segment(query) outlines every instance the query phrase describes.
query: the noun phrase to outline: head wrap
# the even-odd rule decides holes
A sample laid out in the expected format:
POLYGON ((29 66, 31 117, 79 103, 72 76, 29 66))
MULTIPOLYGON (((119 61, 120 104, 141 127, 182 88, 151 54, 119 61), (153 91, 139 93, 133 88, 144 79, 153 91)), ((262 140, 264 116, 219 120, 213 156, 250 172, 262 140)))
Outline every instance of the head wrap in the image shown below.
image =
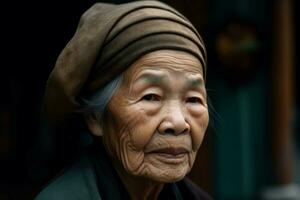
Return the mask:
POLYGON ((138 1, 119 5, 101 3, 96 3, 83 14, 81 18, 77 29, 73 37, 63 50, 59 56, 55 66, 48 79, 44 99, 44 108, 51 122, 60 123, 81 107, 79 97, 90 94, 102 88, 111 80, 123 72, 135 61, 143 55, 156 50, 168 49, 184 51, 193 54, 202 64, 205 77, 206 54, 203 42, 199 34, 190 22, 176 10, 165 4, 158 1, 138 1))

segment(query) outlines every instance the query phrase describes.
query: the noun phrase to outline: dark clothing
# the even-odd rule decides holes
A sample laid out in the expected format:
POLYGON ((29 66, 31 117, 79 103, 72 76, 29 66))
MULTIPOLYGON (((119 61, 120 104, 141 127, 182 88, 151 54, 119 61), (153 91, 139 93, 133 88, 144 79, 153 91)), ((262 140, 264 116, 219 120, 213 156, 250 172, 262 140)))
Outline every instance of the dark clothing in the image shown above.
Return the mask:
MULTIPOLYGON (((93 147, 75 164, 52 182, 37 196, 36 200, 122 200, 130 199, 130 197, 117 173, 111 163, 103 147, 93 147)), ((206 193, 199 189, 196 185, 186 178, 178 182, 166 184, 159 196, 159 199, 169 199, 176 200, 187 199, 191 200, 196 199, 207 200, 211 199, 206 193)))

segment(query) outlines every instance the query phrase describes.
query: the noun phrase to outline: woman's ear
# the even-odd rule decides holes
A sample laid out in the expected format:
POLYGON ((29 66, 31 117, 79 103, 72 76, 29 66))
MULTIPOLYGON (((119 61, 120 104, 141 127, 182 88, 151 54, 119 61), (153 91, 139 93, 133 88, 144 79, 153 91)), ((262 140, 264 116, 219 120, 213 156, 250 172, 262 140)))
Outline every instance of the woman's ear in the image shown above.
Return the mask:
POLYGON ((88 114, 84 116, 86 124, 90 131, 94 136, 103 136, 102 125, 101 127, 100 121, 96 115, 94 114, 88 114))

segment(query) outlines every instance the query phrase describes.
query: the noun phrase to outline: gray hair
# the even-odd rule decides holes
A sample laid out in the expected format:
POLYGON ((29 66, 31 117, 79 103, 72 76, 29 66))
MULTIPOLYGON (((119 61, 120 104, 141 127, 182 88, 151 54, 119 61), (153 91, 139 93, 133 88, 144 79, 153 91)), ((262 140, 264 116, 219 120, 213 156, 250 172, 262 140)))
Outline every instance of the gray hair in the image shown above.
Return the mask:
POLYGON ((111 81, 104 87, 89 97, 81 98, 81 102, 83 106, 78 112, 82 113, 85 115, 92 114, 96 114, 97 118, 101 120, 103 120, 103 116, 105 109, 106 111, 107 106, 111 99, 114 94, 120 86, 122 82, 123 78, 123 74, 122 74, 117 77, 111 81))

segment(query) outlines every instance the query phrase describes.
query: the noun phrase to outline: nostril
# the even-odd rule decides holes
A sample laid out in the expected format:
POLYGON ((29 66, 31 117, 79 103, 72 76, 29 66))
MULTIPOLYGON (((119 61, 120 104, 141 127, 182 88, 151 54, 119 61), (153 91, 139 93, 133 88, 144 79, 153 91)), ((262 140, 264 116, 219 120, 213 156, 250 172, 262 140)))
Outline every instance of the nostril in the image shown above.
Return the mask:
POLYGON ((187 133, 188 132, 188 128, 186 128, 181 132, 183 133, 187 133))
POLYGON ((171 128, 167 128, 164 132, 167 134, 174 134, 175 132, 175 130, 171 128))
POLYGON ((183 134, 188 132, 188 128, 187 128, 180 132, 176 132, 175 130, 171 128, 167 128, 164 132, 166 134, 183 134))

